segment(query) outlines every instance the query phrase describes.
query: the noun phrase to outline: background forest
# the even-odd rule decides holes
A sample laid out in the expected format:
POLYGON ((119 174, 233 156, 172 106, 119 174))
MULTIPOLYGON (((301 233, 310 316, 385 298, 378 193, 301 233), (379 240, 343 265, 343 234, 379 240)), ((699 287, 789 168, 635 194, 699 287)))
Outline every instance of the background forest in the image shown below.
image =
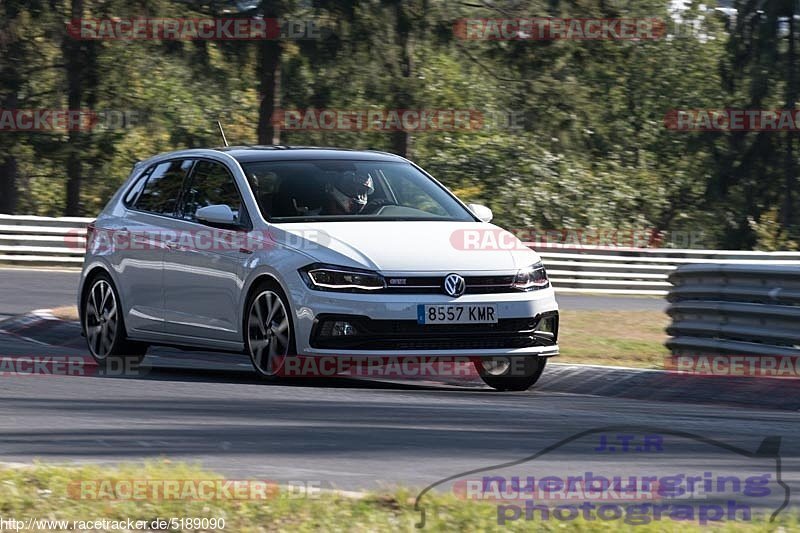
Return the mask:
POLYGON ((319 145, 392 151, 410 157, 466 200, 491 206, 497 223, 511 228, 647 230, 702 233, 703 248, 798 249, 800 230, 799 149, 797 132, 688 132, 665 128, 665 115, 676 109, 795 109, 798 99, 800 3, 795 0, 755 0, 688 2, 681 10, 667 0, 350 0, 205 1, 153 0, 0 0, 0 109, 89 109, 102 119, 91 131, 0 131, 0 213, 94 216, 139 159, 173 149, 221 145, 215 121, 222 121, 231 144, 319 145), (73 38, 68 24, 72 19, 233 17, 312 21, 321 29, 318 38, 254 40, 90 40, 73 38), (461 19, 522 17, 609 18, 659 17, 667 23, 667 35, 657 40, 467 40, 454 31, 461 19), (272 120, 279 109, 466 109, 480 111, 485 123, 476 131, 377 132, 280 130, 272 120))

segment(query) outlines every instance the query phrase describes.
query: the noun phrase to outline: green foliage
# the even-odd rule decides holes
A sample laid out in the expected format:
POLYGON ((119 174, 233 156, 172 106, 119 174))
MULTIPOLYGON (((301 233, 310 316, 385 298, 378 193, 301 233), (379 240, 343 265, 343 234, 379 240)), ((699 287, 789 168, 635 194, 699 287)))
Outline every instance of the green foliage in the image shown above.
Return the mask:
POLYGON ((792 250, 800 248, 796 239, 790 238, 788 230, 780 224, 778 210, 774 208, 762 214, 760 220, 757 221, 751 218, 749 221, 751 227, 757 238, 756 248, 759 250, 769 251, 792 250))
MULTIPOLYGON (((351 0, 265 2, 246 12, 236 12, 239 2, 190 3, 178 0, 83 1, 85 18, 150 16, 154 17, 253 16, 269 8, 298 19, 315 19, 325 30, 323 39, 281 42, 281 108, 386 109, 399 108, 475 110, 485 118, 479 131, 438 131, 412 134, 409 155, 467 200, 485 203, 495 211, 497 223, 513 227, 554 228, 599 228, 703 231, 705 247, 797 246, 797 238, 768 238, 754 221, 773 220, 773 236, 798 234, 796 178, 796 135, 779 133, 743 134, 680 132, 664 128, 664 116, 672 110, 794 106, 797 64, 779 20, 795 10, 793 2, 770 2, 768 13, 756 16, 758 2, 740 1, 740 24, 726 30, 727 19, 694 2, 677 23, 664 0, 591 1, 587 0, 484 3, 351 0), (484 41, 460 39, 452 30, 459 18, 533 17, 659 17, 668 23, 668 38, 636 41, 484 41)), ((231 143, 245 144, 257 142, 261 64, 256 41, 126 41, 86 42, 84 63, 91 67, 83 80, 85 108, 128 119, 124 127, 99 128, 73 142, 66 133, 0 133, 0 193, 16 212, 58 216, 65 208, 66 167, 70 151, 80 151, 81 211, 90 216, 99 210, 137 160, 162 151, 221 144, 214 123, 222 119, 231 143), (10 182, 20 193, 12 200, 7 191, 10 182), (14 159, 14 176, 2 164, 14 159)), ((64 39, 72 1, 6 2, 0 10, 0 108, 67 108, 64 39)), ((394 150, 398 137, 378 132, 283 131, 281 143, 394 150)))

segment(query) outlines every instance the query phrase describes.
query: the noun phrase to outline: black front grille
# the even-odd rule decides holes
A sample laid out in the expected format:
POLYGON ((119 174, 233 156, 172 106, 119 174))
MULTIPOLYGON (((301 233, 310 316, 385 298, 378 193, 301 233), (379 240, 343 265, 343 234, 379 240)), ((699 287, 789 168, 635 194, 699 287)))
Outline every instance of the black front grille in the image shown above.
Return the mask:
POLYGON ((497 338, 464 338, 430 339, 403 340, 389 345, 370 345, 369 349, 394 349, 402 351, 417 350, 453 350, 472 349, 476 350, 497 349, 520 348, 535 346, 542 346, 532 336, 525 336, 523 337, 497 338))
POLYGON ((496 323, 474 324, 442 324, 424 325, 412 320, 374 320, 364 316, 344 315, 318 315, 311 336, 311 346, 320 349, 391 350, 406 351, 410 350, 489 349, 518 348, 555 345, 557 340, 558 314, 554 312, 535 317, 507 319, 501 319, 496 323), (333 324, 338 321, 348 323, 356 329, 356 334, 345 336, 332 336, 333 324), (540 320, 549 318, 555 328, 552 335, 537 330, 540 320))
MULTIPOLYGON (((392 276, 386 278, 386 288, 383 292, 399 294, 437 294, 444 293, 443 286, 445 276, 420 276, 412 277, 392 276)), ((512 286, 514 279, 514 275, 504 276, 464 276, 466 294, 506 293, 517 291, 512 286)))

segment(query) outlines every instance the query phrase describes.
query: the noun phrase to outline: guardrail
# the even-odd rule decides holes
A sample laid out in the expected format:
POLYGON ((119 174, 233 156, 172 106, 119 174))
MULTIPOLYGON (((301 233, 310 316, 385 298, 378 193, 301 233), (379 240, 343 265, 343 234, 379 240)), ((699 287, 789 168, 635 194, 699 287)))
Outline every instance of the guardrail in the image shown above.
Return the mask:
POLYGON ((743 264, 800 265, 800 252, 772 252, 682 249, 589 247, 579 247, 554 244, 539 247, 532 245, 543 259, 554 286, 561 292, 590 292, 614 294, 667 295, 672 285, 669 276, 680 267, 687 265, 711 263, 732 265, 743 264))
POLYGON ((728 354, 743 355, 800 356, 800 265, 728 264, 706 264, 680 267, 668 279, 673 285, 667 297, 670 303, 667 312, 673 320, 666 332, 671 336, 666 345, 676 355, 728 354))
MULTIPOLYGON (((526 243, 541 255, 555 288, 560 292, 588 292, 613 294, 666 295, 671 287, 669 275, 682 265, 706 263, 742 264, 756 262, 771 264, 800 265, 800 252, 763 252, 642 248, 586 247, 552 244, 526 243)), ((86 226, 94 219, 73 217, 57 218, 26 216, 0 215, 0 264, 39 266, 80 267, 83 260, 86 226)))
POLYGON ((0 215, 0 263, 16 265, 78 267, 82 266, 85 247, 86 226, 94 219, 90 218, 68 217, 57 218, 33 216, 0 215))

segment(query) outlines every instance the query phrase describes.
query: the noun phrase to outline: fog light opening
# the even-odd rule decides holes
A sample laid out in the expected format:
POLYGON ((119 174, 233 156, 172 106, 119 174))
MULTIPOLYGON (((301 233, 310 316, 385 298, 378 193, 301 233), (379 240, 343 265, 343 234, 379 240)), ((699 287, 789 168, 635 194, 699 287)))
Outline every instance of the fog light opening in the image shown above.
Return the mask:
POLYGON ((540 319, 535 329, 535 334, 541 338, 546 338, 554 342, 556 341, 558 334, 558 315, 546 315, 540 319))
POLYGON ((357 334, 357 330, 350 322, 342 321, 334 321, 331 332, 331 336, 335 337, 342 336, 352 336, 357 334))
POLYGON ((540 320, 536 328, 536 333, 541 332, 554 334, 555 332, 554 318, 552 317, 545 317, 540 320))

